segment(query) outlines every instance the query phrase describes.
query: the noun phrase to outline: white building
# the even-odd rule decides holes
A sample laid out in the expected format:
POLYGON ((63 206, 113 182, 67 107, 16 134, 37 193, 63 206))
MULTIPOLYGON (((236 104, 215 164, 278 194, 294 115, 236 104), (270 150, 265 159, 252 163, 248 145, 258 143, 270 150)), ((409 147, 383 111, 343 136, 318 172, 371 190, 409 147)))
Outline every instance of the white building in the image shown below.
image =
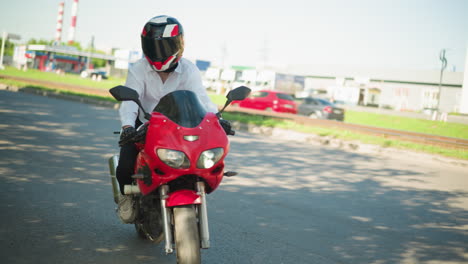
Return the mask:
POLYGON ((366 70, 346 69, 341 69, 322 67, 318 68, 302 66, 296 66, 290 67, 288 71, 301 74, 306 76, 306 81, 305 90, 310 91, 314 94, 347 104, 355 104, 373 106, 398 110, 419 111, 425 109, 435 109, 439 108, 442 112, 460 112, 462 105, 463 72, 452 72, 444 71, 443 75, 442 84, 440 87, 440 103, 438 102, 439 92, 440 71, 379 70, 377 69, 366 70))
POLYGON ((460 112, 466 114, 468 114, 468 46, 467 48, 465 66, 464 79, 463 83, 462 94, 460 100, 460 112))

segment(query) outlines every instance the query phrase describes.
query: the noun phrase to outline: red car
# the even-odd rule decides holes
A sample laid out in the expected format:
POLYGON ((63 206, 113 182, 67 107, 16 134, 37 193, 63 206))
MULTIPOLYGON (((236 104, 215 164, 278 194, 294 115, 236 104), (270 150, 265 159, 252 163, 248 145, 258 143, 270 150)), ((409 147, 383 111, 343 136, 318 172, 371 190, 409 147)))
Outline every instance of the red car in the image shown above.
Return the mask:
POLYGON ((292 96, 283 92, 264 90, 254 92, 247 98, 242 101, 237 101, 233 102, 233 105, 241 107, 262 110, 279 112, 297 114, 297 105, 292 96))

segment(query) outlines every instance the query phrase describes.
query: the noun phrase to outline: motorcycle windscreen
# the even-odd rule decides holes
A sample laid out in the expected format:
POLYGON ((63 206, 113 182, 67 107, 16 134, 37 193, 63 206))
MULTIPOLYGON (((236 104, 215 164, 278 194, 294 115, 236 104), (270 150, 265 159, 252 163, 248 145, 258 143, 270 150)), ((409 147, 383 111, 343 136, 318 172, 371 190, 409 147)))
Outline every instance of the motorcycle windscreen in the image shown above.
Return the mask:
POLYGON ((194 92, 186 90, 179 90, 170 93, 161 98, 159 102, 156 106, 153 111, 158 112, 164 115, 177 124, 183 127, 193 128, 199 125, 205 116, 207 111, 206 110, 199 100, 197 95, 194 92))

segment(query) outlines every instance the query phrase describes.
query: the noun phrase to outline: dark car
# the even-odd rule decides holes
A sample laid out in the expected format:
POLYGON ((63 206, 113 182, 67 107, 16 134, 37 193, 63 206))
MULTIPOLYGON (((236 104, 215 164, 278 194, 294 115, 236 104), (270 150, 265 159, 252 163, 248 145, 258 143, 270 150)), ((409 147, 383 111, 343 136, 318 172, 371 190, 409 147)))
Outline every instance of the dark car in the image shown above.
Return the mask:
POLYGON ((308 116, 311 118, 326 119, 330 119, 334 120, 343 121, 344 120, 345 110, 324 99, 318 98, 313 98, 309 97, 300 99, 300 103, 298 107, 298 114, 308 116))
POLYGON ((262 90, 260 91, 252 92, 251 96, 241 101, 236 101, 232 104, 241 107, 270 111, 297 114, 297 105, 292 96, 288 94, 282 92, 266 90, 262 90))
POLYGON ((89 76, 94 80, 105 79, 109 78, 107 77, 107 73, 104 71, 94 71, 89 73, 91 74, 89 76))

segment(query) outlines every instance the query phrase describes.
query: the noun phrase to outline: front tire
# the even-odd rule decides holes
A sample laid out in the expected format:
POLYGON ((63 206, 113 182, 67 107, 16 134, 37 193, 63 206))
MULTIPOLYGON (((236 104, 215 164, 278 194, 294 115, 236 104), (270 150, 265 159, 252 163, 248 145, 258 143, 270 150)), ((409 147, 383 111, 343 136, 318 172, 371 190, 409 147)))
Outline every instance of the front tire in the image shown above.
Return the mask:
POLYGON ((138 199, 136 205, 137 203, 137 208, 138 216, 134 224, 136 231, 138 235, 141 239, 148 240, 154 243, 160 243, 164 239, 164 235, 162 223, 162 216, 161 216, 159 199, 153 198, 155 197, 146 196, 138 199))
POLYGON ((173 211, 174 213, 174 229, 176 248, 177 263, 182 264, 197 264, 201 263, 200 248, 199 230, 198 229, 197 218, 195 209, 193 205, 186 205, 184 206, 174 207, 173 211))
POLYGON ((145 231, 144 232, 143 227, 141 223, 136 223, 134 224, 135 228, 135 229, 137 233, 138 237, 144 240, 148 240, 148 238, 145 231))

